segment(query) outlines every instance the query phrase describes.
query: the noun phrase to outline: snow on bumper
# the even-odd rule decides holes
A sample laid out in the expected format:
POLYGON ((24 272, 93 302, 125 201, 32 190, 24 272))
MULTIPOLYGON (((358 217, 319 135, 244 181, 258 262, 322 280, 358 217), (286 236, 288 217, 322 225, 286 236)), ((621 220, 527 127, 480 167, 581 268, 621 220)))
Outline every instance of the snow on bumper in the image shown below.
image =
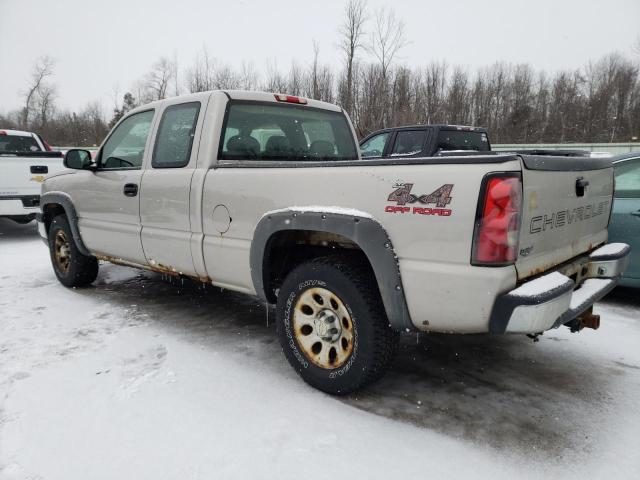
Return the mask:
POLYGON ((610 244, 596 250, 589 255, 586 278, 577 289, 574 280, 558 272, 553 272, 542 276, 498 297, 495 303, 490 317, 489 328, 491 333, 538 333, 552 328, 556 328, 576 318, 586 311, 596 302, 612 290, 617 284, 629 261, 630 246, 624 244, 610 244))

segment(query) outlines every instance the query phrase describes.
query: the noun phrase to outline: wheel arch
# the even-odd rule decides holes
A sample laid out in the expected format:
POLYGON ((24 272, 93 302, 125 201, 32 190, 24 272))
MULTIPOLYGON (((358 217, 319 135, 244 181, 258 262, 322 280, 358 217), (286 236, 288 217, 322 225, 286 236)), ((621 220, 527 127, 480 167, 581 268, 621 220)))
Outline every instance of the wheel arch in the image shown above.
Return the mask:
POLYGON ((299 210, 291 209, 269 212, 262 217, 255 229, 250 252, 250 262, 252 282, 257 293, 262 299, 273 303, 276 299, 272 287, 271 256, 273 252, 274 240, 285 234, 300 232, 307 234, 323 234, 335 237, 337 241, 346 240, 352 249, 361 252, 366 258, 374 274, 390 325, 397 330, 415 330, 410 317, 404 294, 398 262, 392 243, 387 233, 380 223, 366 214, 355 211, 347 213, 318 210, 299 210))
POLYGON ((64 213, 68 219, 74 240, 78 249, 83 255, 90 256, 92 255, 84 243, 81 236, 78 225, 78 219, 76 211, 70 196, 63 192, 47 192, 42 195, 40 199, 40 205, 42 213, 41 221, 45 224, 47 235, 51 223, 56 215, 64 213))

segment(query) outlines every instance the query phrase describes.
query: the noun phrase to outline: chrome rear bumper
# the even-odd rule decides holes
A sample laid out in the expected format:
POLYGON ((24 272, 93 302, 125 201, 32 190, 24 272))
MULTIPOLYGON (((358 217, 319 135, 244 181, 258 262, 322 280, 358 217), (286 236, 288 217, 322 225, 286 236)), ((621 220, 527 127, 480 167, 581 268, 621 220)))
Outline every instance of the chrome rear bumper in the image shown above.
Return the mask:
POLYGON ((630 248, 627 244, 609 244, 595 250, 589 255, 583 280, 578 287, 572 279, 562 273, 555 271, 532 280, 511 291, 499 296, 494 304, 489 323, 489 332, 494 333, 538 333, 564 324, 573 320, 591 308, 594 303, 602 298, 614 288, 628 265, 630 248))

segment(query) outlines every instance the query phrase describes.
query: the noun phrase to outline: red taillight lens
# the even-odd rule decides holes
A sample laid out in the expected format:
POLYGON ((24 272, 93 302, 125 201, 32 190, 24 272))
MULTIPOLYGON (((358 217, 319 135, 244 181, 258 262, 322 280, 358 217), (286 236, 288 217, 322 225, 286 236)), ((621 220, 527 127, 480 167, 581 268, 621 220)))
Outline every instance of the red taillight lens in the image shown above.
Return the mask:
POLYGON ((303 98, 295 96, 279 94, 274 95, 277 101, 289 103, 304 104, 302 105, 307 104, 307 100, 303 98))
POLYGON ((472 259, 472 263, 478 265, 503 265, 515 262, 518 252, 518 242, 522 201, 522 193, 521 178, 519 174, 494 174, 485 177, 483 189, 484 195, 478 210, 478 217, 476 221, 472 259))

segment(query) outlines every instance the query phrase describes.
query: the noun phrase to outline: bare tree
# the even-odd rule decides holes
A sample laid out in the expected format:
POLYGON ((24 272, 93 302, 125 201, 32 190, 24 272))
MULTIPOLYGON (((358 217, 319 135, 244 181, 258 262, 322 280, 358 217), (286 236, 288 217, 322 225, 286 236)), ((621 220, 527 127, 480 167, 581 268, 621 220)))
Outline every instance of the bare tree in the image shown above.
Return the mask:
POLYGON ((172 60, 174 72, 173 70, 174 76, 173 74, 174 88, 174 96, 179 96, 181 92, 180 91, 180 85, 178 76, 179 72, 178 64, 178 60, 176 51, 174 51, 173 60, 173 62, 172 60))
POLYGON ((259 81, 259 77, 257 72, 253 63, 249 63, 243 62, 241 66, 239 77, 239 87, 244 90, 254 90, 257 86, 259 81))
POLYGON ((99 102, 95 101, 87 104, 79 116, 83 122, 85 128, 86 138, 92 147, 100 144, 108 132, 107 126, 105 122, 102 106, 99 102))
POLYGON ((640 36, 639 34, 636 38, 636 40, 632 46, 631 45, 631 50, 635 55, 640 56, 640 36))
POLYGON ((190 93, 193 93, 212 90, 214 81, 214 71, 215 59, 211 57, 205 45, 203 47, 202 52, 198 54, 192 66, 186 71, 187 87, 190 93))
POLYGON ((37 91, 36 107, 38 115, 37 125, 39 130, 42 131, 46 129, 50 118, 53 114, 54 108, 54 102, 56 95, 56 89, 54 85, 42 82, 37 91))
POLYGON ((313 49, 314 53, 312 67, 311 66, 310 84, 310 88, 309 95, 315 99, 319 99, 320 93, 319 95, 318 68, 319 50, 319 46, 316 40, 314 38, 313 43, 313 49))
POLYGON ((21 128, 27 128, 30 112, 35 108, 33 104, 37 93, 43 84, 44 80, 53 74, 53 67, 55 62, 53 58, 47 55, 38 58, 31 72, 31 80, 28 88, 24 94, 25 102, 22 112, 21 121, 21 128))
POLYGON ((375 28, 371 36, 371 40, 370 49, 379 62, 383 79, 386 80, 389 68, 400 50, 408 43, 405 37, 405 25, 403 21, 397 18, 393 10, 382 8, 376 12, 375 19, 375 28))
POLYGON ((339 46, 345 56, 346 70, 346 89, 343 104, 347 112, 351 113, 353 104, 353 69, 354 63, 358 50, 364 47, 363 43, 364 27, 366 20, 366 0, 349 0, 345 8, 345 19, 339 30, 340 37, 339 46))
POLYGON ((286 91, 293 95, 302 95, 304 86, 304 71, 297 62, 293 61, 290 68, 289 74, 288 85, 286 91))
POLYGON ((274 92, 285 93, 287 90, 287 79, 281 73, 278 68, 276 61, 272 59, 267 62, 266 69, 266 74, 265 83, 263 89, 267 91, 274 92))
POLYGON ((159 100, 167 98, 167 91, 172 80, 176 77, 177 71, 177 65, 166 57, 160 57, 152 66, 151 71, 145 76, 145 83, 147 88, 151 93, 152 100, 159 100))

